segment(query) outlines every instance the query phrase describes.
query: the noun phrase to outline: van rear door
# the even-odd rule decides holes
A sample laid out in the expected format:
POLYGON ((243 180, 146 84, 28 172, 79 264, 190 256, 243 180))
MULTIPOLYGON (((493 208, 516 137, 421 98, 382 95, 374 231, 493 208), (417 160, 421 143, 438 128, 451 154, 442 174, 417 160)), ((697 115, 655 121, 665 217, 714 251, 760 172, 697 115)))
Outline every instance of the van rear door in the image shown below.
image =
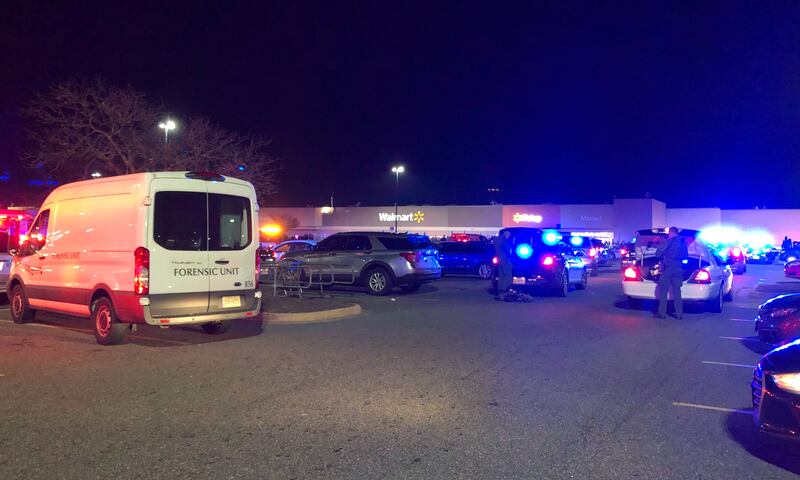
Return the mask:
POLYGON ((256 217, 256 196, 251 186, 233 181, 208 182, 208 246, 209 262, 213 273, 210 278, 209 312, 214 313, 241 310, 252 310, 255 303, 254 291, 256 275, 256 255, 258 244, 256 217))
POLYGON ((151 203, 149 215, 148 248, 150 252, 150 281, 149 285, 150 311, 154 317, 187 316, 207 313, 208 309, 211 271, 209 266, 207 223, 207 198, 209 181, 168 178, 154 178, 151 183, 150 193, 151 203))

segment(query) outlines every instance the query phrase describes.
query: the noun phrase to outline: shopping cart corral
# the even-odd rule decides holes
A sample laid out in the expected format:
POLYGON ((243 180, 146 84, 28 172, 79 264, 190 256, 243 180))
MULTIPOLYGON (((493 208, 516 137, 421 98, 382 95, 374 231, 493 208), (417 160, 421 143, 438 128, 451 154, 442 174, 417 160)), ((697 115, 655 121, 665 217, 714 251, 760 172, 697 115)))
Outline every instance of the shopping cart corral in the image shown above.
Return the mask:
POLYGON ((321 296, 324 288, 336 285, 353 285, 356 281, 356 273, 353 267, 334 266, 330 264, 322 264, 308 263, 291 259, 276 263, 261 266, 260 284, 272 287, 274 297, 281 293, 286 296, 295 295, 301 298, 304 291, 317 288, 321 296))

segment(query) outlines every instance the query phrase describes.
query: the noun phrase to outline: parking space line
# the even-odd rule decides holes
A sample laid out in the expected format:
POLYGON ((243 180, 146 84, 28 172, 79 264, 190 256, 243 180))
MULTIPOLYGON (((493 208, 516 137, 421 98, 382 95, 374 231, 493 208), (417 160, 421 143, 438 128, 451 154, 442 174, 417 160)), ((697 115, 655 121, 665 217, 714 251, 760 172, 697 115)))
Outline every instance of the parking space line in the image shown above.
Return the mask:
POLYGON ((743 337, 725 336, 721 336, 718 338, 723 339, 733 340, 740 341, 747 340, 743 337))
POLYGON ((733 363, 722 362, 712 361, 702 361, 701 363, 705 364, 714 365, 729 366, 736 367, 740 367, 744 368, 753 369, 754 367, 753 365, 749 365, 733 363))
POLYGON ((736 413, 748 415, 753 414, 749 410, 734 409, 722 407, 711 406, 691 403, 681 402, 672 402, 672 405, 678 407, 685 407, 706 410, 721 412, 726 413, 736 413))
POLYGON ((733 318, 729 321, 740 322, 752 323, 755 321, 752 319, 745 319, 733 318))
MULTIPOLYGON (((87 329, 82 329, 73 327, 40 323, 26 323, 20 325, 24 327, 35 327, 58 330, 65 331, 71 331, 89 334, 94 334, 93 330, 87 329)), ((186 346, 197 345, 194 343, 153 337, 132 335, 130 338, 136 340, 141 340, 159 342, 166 344, 186 346)), ((9 320, 4 320, 0 319, 0 322, 4 323, 13 324, 13 322, 9 320)))

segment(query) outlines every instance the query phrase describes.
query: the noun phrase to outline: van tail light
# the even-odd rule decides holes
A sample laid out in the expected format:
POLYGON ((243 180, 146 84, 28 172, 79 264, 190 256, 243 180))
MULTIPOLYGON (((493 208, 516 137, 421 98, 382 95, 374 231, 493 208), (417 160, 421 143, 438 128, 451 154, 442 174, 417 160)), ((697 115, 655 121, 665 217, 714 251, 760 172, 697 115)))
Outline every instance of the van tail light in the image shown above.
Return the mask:
POLYGON ((630 266, 625 269, 623 274, 624 276, 624 281, 641 281, 639 272, 635 267, 630 266))
POLYGON ((711 284, 711 276, 709 271, 705 269, 700 269, 695 272, 691 278, 690 283, 701 284, 711 284))
MULTIPOLYGON (((254 284, 257 289, 260 281, 260 276, 261 254, 261 249, 260 247, 256 249, 255 262, 255 280, 254 284)), ((274 253, 272 253, 274 259, 274 253)))
POLYGON ((551 255, 545 255, 542 260, 542 264, 545 266, 553 266, 555 262, 555 257, 551 255))
POLYGON ((499 263, 499 258, 496 256, 495 255, 492 259, 492 264, 494 265, 498 265, 499 263))
POLYGON ((414 252, 404 252, 399 255, 406 259, 409 263, 413 264, 419 262, 419 254, 414 252))
POLYGON ((134 293, 138 295, 149 295, 149 273, 150 263, 149 250, 144 247, 138 247, 134 252, 134 293))

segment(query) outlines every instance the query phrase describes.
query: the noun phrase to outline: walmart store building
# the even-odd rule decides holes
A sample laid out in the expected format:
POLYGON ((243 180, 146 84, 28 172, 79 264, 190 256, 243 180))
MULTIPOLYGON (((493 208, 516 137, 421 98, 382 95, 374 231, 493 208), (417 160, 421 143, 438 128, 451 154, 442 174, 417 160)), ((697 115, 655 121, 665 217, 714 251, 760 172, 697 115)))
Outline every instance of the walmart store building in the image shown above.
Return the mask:
MULTIPOLYGON (((426 205, 399 206, 397 219, 398 231, 426 234, 432 236, 444 236, 461 232, 482 234, 488 236, 496 235, 500 228, 522 226, 542 228, 555 228, 576 234, 617 241, 629 241, 637 229, 660 228, 673 225, 683 228, 701 229, 721 225, 734 226, 744 231, 757 230, 770 233, 779 243, 785 234, 800 241, 800 210, 725 210, 717 208, 667 208, 666 203, 653 199, 615 199, 613 203, 565 205, 549 204, 525 205, 432 206, 426 205)), ((337 232, 350 231, 392 231, 395 224, 394 206, 378 207, 320 207, 278 208, 262 207, 259 215, 262 226, 268 224, 297 225, 285 233, 291 235, 311 234, 317 240, 337 232)))

